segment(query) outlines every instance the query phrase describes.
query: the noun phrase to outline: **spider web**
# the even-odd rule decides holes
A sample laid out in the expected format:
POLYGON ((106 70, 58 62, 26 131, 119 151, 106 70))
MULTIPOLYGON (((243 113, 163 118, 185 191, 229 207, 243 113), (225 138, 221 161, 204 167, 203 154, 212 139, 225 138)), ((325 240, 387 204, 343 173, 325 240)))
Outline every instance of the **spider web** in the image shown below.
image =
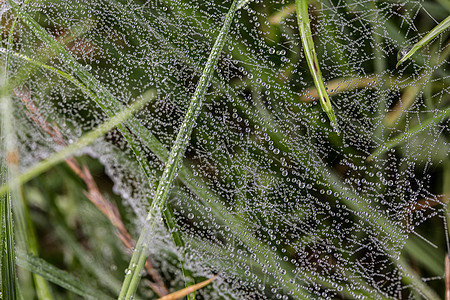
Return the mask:
MULTIPOLYGON (((449 120, 444 118, 434 126, 427 126, 386 152, 368 161, 376 149, 429 118, 438 118, 449 106, 448 33, 444 33, 396 70, 397 51, 416 42, 449 14, 437 2, 409 1, 313 1, 310 7, 311 28, 320 64, 342 135, 335 135, 320 107, 301 44, 295 14, 292 1, 260 1, 246 4, 237 14, 205 99, 184 159, 184 164, 192 174, 176 181, 169 201, 186 242, 186 265, 197 275, 221 275, 211 288, 198 293, 207 299, 409 299, 419 296, 432 299, 412 278, 442 288, 444 276, 443 261, 446 250, 445 185, 435 179, 449 163, 449 120), (411 246, 432 252, 438 267, 422 266, 423 275, 405 267, 405 260, 410 259, 420 265, 420 258, 411 258, 411 246), (431 224, 442 230, 431 234, 426 229, 431 224)), ((122 103, 127 104, 150 88, 157 89, 157 99, 137 116, 168 150, 172 145, 208 56, 231 2, 190 0, 96 1, 32 1, 23 7, 56 38, 122 103)), ((33 69, 33 75, 18 87, 29 93, 44 116, 59 125, 64 136, 71 141, 105 120, 103 113, 76 87, 47 70, 33 69)), ((164 164, 143 144, 152 169, 149 183, 119 133, 114 131, 86 151, 100 160, 115 184, 115 189, 138 217, 136 227, 141 227, 164 164)), ((59 148, 24 116, 20 116, 24 168, 59 148)), ((13 50, 71 73, 59 58, 48 53, 44 44, 19 21, 13 50)), ((173 247, 169 234, 162 223, 149 243, 153 259, 164 268, 179 269, 164 262, 170 254, 184 252, 173 247)), ((2 2, 2 24, 4 33, 14 20, 6 3, 2 2)), ((17 75, 26 62, 11 55, 10 68, 11 76, 17 75)), ((182 283, 181 272, 173 271, 182 283)))

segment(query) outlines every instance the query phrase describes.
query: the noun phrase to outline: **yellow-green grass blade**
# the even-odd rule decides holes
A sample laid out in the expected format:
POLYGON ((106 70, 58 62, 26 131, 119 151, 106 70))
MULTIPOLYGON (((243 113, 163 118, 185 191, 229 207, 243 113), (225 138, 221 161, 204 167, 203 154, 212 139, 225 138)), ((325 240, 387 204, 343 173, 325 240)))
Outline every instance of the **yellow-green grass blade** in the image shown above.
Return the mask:
MULTIPOLYGON (((144 94, 141 98, 133 103, 113 117, 101 125, 87 133, 78 139, 78 141, 66 147, 62 150, 56 153, 20 174, 17 178, 13 179, 22 184, 28 181, 51 168, 65 159, 71 156, 79 150, 93 142, 100 137, 129 118, 151 100, 155 98, 155 92, 152 89, 144 94)), ((5 184, 0 187, 0 196, 10 190, 9 184, 5 184)))
POLYGON ((418 42, 411 47, 412 46, 407 46, 400 50, 397 57, 398 61, 396 68, 398 68, 400 64, 404 62, 409 58, 417 51, 427 44, 435 37, 441 33, 445 30, 450 27, 450 15, 435 27, 428 33, 418 42))
POLYGON ((336 118, 327 92, 325 86, 319 66, 311 31, 308 11, 307 4, 307 0, 295 0, 298 24, 303 48, 309 68, 319 95, 319 98, 322 108, 327 115, 334 130, 339 134, 339 131, 336 118))

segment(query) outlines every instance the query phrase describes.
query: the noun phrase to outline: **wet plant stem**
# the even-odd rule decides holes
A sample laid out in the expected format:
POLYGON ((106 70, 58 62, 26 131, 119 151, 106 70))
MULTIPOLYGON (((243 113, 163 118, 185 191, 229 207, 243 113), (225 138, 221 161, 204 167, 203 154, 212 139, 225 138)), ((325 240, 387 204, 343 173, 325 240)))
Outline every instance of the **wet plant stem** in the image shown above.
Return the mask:
POLYGON ((134 295, 140 280, 140 274, 143 268, 147 255, 147 248, 146 241, 151 233, 156 223, 156 219, 161 212, 167 200, 170 191, 179 168, 193 128, 195 124, 197 117, 200 112, 203 98, 211 80, 216 65, 224 44, 238 6, 239 0, 234 0, 226 16, 224 23, 216 40, 191 101, 183 122, 180 128, 173 146, 170 152, 168 160, 162 176, 159 183, 154 199, 146 219, 146 223, 142 230, 124 279, 119 299, 130 299, 134 295))
POLYGON ((327 115, 334 130, 339 134, 339 131, 336 118, 327 92, 324 83, 317 57, 312 36, 309 18, 307 0, 296 0, 295 2, 296 6, 298 25, 301 37, 303 48, 311 74, 318 92, 320 103, 323 110, 327 115))

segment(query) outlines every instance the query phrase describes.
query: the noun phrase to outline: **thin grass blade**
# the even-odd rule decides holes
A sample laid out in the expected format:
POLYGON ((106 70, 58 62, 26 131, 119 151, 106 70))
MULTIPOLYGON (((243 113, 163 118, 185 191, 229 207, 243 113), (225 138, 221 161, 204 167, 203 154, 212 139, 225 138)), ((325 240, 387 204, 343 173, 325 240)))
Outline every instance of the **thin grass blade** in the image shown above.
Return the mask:
POLYGON ((74 276, 50 264, 44 260, 29 254, 18 252, 16 261, 19 266, 41 276, 47 280, 76 294, 86 299, 114 299, 102 292, 97 288, 94 288, 85 282, 81 282, 74 276))
POLYGON ((295 0, 298 24, 303 48, 309 68, 319 95, 319 98, 322 108, 327 115, 334 130, 339 134, 339 131, 336 118, 327 92, 325 86, 319 66, 311 31, 308 11, 307 0, 295 0))
POLYGON ((201 108, 203 98, 209 84, 219 57, 226 40, 227 35, 232 23, 237 8, 238 0, 234 0, 227 14, 223 25, 216 40, 191 101, 191 102, 169 156, 168 162, 165 168, 149 212, 146 220, 148 224, 142 230, 125 277, 119 299, 130 299, 134 294, 140 280, 140 276, 147 253, 146 246, 144 240, 151 231, 156 221, 156 217, 161 211, 166 202, 172 185, 178 171, 193 128, 201 108))
MULTIPOLYGON (((152 90, 147 92, 138 100, 120 112, 115 116, 101 125, 79 138, 77 142, 68 146, 62 150, 58 152, 22 173, 15 179, 21 184, 22 184, 41 174, 62 161, 66 158, 73 155, 77 151, 88 145, 115 127, 122 123, 129 118, 151 100, 155 98, 155 92, 152 90)), ((4 194, 10 189, 8 184, 0 186, 0 195, 4 194)))
MULTIPOLYGON (((4 299, 19 299, 17 282, 17 278, 15 260, 15 234, 12 199, 11 193, 3 194, 0 195, 1 203, 1 229, 2 233, 1 242, 1 286, 4 299)), ((1 132, 4 143, 1 150, 6 155, 0 159, 0 182, 5 184, 8 188, 11 187, 13 191, 17 192, 17 182, 6 183, 10 174, 10 168, 15 166, 18 160, 17 151, 14 147, 14 133, 13 126, 11 122, 11 102, 6 78, 2 68, 0 76, 0 102, 1 132)))
POLYGON ((449 16, 445 19, 435 27, 428 33, 418 42, 411 47, 409 46, 404 47, 406 48, 401 49, 398 55, 399 60, 396 66, 396 68, 397 68, 417 51, 427 44, 435 37, 441 33, 445 30, 450 27, 450 16, 449 16))

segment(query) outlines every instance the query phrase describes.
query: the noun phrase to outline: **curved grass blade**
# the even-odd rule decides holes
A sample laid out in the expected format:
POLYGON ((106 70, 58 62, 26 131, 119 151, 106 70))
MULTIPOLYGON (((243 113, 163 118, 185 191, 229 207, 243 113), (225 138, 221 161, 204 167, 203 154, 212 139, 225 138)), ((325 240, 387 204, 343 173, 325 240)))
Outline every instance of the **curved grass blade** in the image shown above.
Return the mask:
MULTIPOLYGON (((95 129, 87 133, 78 139, 78 141, 70 145, 34 166, 18 176, 15 180, 22 184, 28 181, 49 169, 66 158, 72 155, 77 151, 88 145, 104 134, 125 121, 127 119, 131 117, 133 113, 134 113, 140 109, 151 100, 154 99, 155 92, 152 90, 145 93, 142 97, 120 112, 118 114, 95 129)), ((0 187, 0 196, 10 190, 9 185, 5 184, 0 187)))
POLYGON ((2 47, 0 47, 0 53, 4 53, 6 55, 12 55, 18 58, 20 58, 36 66, 44 68, 53 72, 62 77, 66 79, 78 87, 84 92, 90 96, 95 97, 95 94, 91 91, 83 84, 81 82, 71 75, 54 67, 48 65, 39 61, 33 59, 23 54, 18 53, 7 49, 2 47))
POLYGON ((147 247, 144 241, 146 237, 152 230, 156 222, 156 217, 160 212, 165 204, 183 156, 186 148, 194 125, 201 108, 202 101, 205 93, 210 82, 216 65, 235 15, 237 8, 238 0, 234 0, 227 14, 223 25, 216 40, 194 94, 189 107, 170 153, 167 164, 165 168, 146 220, 148 224, 142 230, 125 277, 119 299, 130 299, 134 294, 140 280, 140 276, 147 253, 147 247))
POLYGON ((449 16, 445 19, 435 27, 428 33, 418 42, 411 47, 412 46, 407 46, 400 50, 398 60, 399 58, 398 64, 397 62, 396 68, 410 57, 417 51, 427 44, 428 43, 435 37, 441 33, 445 30, 450 27, 450 16, 449 16))
POLYGON ((370 161, 389 150, 398 145, 407 141, 411 137, 417 134, 423 130, 427 128, 431 127, 439 123, 450 116, 450 108, 447 108, 444 112, 434 117, 428 119, 412 127, 406 132, 402 133, 392 140, 385 143, 377 148, 367 159, 367 161, 370 161))
POLYGON ((29 254, 18 252, 16 261, 17 265, 43 277, 43 278, 80 296, 84 299, 114 299, 99 290, 89 286, 89 285, 84 282, 80 282, 77 278, 63 270, 59 269, 42 259, 29 254))
POLYGON ((322 108, 327 115, 334 130, 339 134, 339 131, 336 118, 327 92, 324 83, 320 69, 315 49, 310 26, 307 4, 307 0, 295 0, 298 24, 303 48, 309 68, 319 95, 319 98, 322 108))

